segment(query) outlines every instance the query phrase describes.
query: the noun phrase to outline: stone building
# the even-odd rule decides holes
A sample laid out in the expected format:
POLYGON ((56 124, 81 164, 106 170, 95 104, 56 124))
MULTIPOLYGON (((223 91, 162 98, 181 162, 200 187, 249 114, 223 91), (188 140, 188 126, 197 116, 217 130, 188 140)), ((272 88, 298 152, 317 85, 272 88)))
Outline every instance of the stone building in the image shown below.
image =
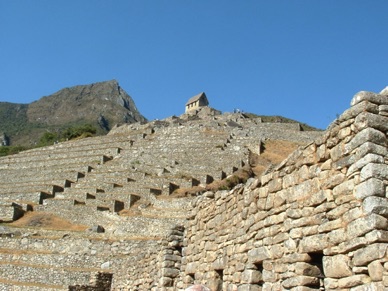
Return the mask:
POLYGON ((187 113, 189 111, 197 109, 201 107, 208 106, 209 104, 208 100, 204 92, 201 92, 201 93, 190 98, 186 104, 185 111, 187 113))

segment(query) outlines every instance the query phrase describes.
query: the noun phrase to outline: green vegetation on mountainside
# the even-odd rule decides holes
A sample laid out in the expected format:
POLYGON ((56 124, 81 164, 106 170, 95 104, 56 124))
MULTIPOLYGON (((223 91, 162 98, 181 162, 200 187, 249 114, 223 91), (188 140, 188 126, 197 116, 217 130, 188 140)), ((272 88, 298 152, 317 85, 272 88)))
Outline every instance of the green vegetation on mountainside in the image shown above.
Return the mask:
POLYGON ((28 104, 16 104, 5 102, 0 102, 0 131, 8 134, 9 135, 17 133, 28 129, 27 112, 28 104))
POLYGON ((82 125, 78 125, 69 127, 62 131, 51 132, 49 131, 45 132, 41 137, 38 144, 37 145, 38 147, 43 146, 51 145, 57 142, 74 139, 77 138, 84 138, 88 137, 95 136, 97 132, 97 129, 93 126, 89 124, 80 124, 82 125))

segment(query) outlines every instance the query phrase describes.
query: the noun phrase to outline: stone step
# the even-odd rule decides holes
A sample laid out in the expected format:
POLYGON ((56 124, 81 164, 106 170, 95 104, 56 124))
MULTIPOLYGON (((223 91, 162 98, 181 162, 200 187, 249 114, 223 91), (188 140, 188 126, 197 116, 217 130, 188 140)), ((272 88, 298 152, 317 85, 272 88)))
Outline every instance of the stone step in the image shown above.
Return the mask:
POLYGON ((30 162, 34 163, 38 161, 46 160, 75 159, 88 156, 105 155, 113 156, 118 155, 120 151, 119 148, 104 148, 106 147, 98 149, 89 149, 91 148, 81 150, 77 149, 72 149, 64 151, 58 150, 47 153, 48 152, 38 152, 35 154, 27 154, 29 155, 22 154, 6 156, 9 158, 3 159, 3 163, 26 163, 30 162))
POLYGON ((1 203, 0 206, 0 221, 3 222, 11 222, 16 220, 23 216, 25 211, 22 206, 12 202, 8 203, 1 203))
POLYGON ((9 195, 13 193, 30 193, 41 192, 49 194, 52 194, 56 192, 60 192, 63 191, 63 187, 61 186, 50 184, 42 184, 38 183, 36 184, 16 185, 10 185, 7 187, 0 187, 0 197, 2 193, 9 195))
MULTIPOLYGON (((2 180, 6 183, 16 182, 21 183, 41 181, 67 180, 73 181, 77 181, 81 178, 84 177, 84 173, 70 169, 63 169, 60 171, 52 171, 51 169, 47 169, 45 172, 43 168, 37 173, 33 171, 24 171, 23 175, 20 175, 20 170, 6 171, 4 170, 0 171, 0 175, 2 175, 2 180)), ((1 188, 1 183, 0 186, 1 188)))
MULTIPOLYGON (((55 198, 45 200, 43 205, 39 205, 34 208, 38 211, 53 212, 58 211, 59 208, 62 211, 66 210, 70 212, 74 210, 74 213, 83 213, 84 215, 92 213, 96 214, 101 211, 118 212, 125 208, 125 203, 121 201, 113 199, 104 201, 102 200, 89 199, 85 201, 78 200, 74 199, 59 199, 55 198)), ((91 219, 90 223, 93 221, 91 219)))
POLYGON ((60 187, 61 188, 70 187, 73 182, 74 184, 74 181, 62 178, 58 178, 56 179, 51 179, 39 180, 33 181, 35 180, 29 181, 19 181, 12 183, 0 183, 0 189, 12 189, 17 188, 24 189, 32 186, 39 185, 55 185, 60 187))
POLYGON ((40 168, 49 167, 66 167, 67 165, 71 165, 75 163, 79 163, 79 166, 86 165, 96 165, 103 164, 112 158, 104 155, 87 155, 85 156, 80 156, 76 158, 68 159, 70 158, 47 159, 43 159, 35 160, 30 163, 22 160, 17 163, 11 162, 13 163, 0 163, 0 169, 19 169, 23 170, 26 169, 31 170, 35 170, 38 172, 40 168))
POLYGON ((20 204, 33 204, 31 205, 39 204, 43 203, 43 200, 49 198, 53 198, 53 195, 48 193, 38 191, 36 192, 2 192, 4 190, 0 190, 0 201, 9 202, 14 202, 20 204))

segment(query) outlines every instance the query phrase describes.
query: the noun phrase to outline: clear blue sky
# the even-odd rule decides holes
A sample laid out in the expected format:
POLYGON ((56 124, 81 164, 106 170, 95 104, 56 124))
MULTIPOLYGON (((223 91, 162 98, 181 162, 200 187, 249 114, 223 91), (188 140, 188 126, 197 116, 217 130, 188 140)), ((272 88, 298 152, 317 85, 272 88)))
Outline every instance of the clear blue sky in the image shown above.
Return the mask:
POLYGON ((114 79, 131 95, 141 113, 149 120, 182 114, 186 100, 202 91, 207 94, 211 106, 222 111, 231 111, 235 108, 263 115, 282 115, 323 129, 348 107, 353 95, 362 90, 378 92, 388 85, 388 0, 329 0, 323 1, 301 0, 268 1, 252 0, 92 0, 0 0, 0 101, 28 103, 67 87, 114 79))

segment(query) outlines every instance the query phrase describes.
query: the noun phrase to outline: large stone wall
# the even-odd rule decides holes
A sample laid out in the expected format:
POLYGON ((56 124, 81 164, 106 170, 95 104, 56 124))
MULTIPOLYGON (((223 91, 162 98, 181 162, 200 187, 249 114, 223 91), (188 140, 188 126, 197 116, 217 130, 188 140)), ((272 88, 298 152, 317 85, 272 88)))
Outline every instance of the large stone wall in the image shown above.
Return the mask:
POLYGON ((231 191, 219 191, 215 193, 206 193, 193 202, 194 208, 186 227, 180 280, 175 289, 182 289, 194 283, 206 284, 212 290, 369 290, 388 290, 388 210, 387 189, 388 167, 387 162, 388 96, 361 91, 352 99, 352 107, 346 111, 334 122, 323 136, 307 146, 299 149, 274 170, 258 179, 252 179, 245 185, 240 185, 231 191))

